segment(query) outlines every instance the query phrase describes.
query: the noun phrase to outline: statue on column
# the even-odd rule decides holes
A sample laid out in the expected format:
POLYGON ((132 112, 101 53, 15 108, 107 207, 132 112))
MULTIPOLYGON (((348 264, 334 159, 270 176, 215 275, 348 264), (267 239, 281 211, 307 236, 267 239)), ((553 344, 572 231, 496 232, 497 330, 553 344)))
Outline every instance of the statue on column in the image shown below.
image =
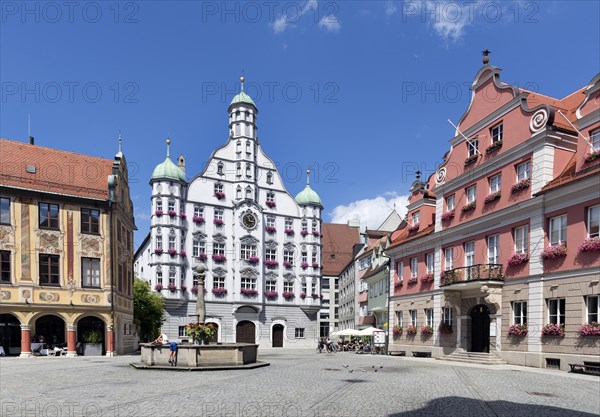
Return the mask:
POLYGON ((198 319, 198 323, 204 323, 205 321, 206 310, 205 305, 205 286, 206 268, 203 264, 199 264, 192 268, 194 276, 198 283, 198 290, 196 308, 196 314, 198 319))

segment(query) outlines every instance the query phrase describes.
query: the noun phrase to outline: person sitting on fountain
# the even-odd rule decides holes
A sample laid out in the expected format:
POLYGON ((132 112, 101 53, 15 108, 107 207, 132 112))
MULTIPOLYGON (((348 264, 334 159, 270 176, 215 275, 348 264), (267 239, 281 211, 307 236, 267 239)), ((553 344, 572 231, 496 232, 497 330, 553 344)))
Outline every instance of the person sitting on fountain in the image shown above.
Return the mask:
POLYGON ((152 342, 154 344, 161 345, 164 343, 169 343, 168 341, 168 337, 166 334, 162 333, 161 333, 159 337, 152 342))

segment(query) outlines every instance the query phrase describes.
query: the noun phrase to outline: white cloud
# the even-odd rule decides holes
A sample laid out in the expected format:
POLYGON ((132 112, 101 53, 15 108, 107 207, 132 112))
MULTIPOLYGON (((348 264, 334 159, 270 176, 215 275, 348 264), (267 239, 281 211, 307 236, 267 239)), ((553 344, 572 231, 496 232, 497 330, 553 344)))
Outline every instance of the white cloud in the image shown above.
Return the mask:
POLYGON ((346 205, 338 205, 329 213, 332 223, 346 223, 352 219, 359 219, 361 223, 361 229, 367 228, 372 229, 379 227, 384 220, 388 217, 394 207, 401 217, 404 217, 406 213, 406 206, 408 203, 408 195, 399 195, 395 192, 388 192, 383 195, 368 199, 359 200, 351 202, 346 205))
POLYGON ((386 16, 391 16, 395 14, 398 10, 398 9, 394 1, 388 1, 385 6, 385 12, 386 16))
POLYGON ((282 15, 272 23, 273 29, 275 34, 280 33, 286 30, 288 26, 287 16, 286 15, 282 15))
POLYGON ((326 16, 324 16, 319 22, 318 24, 320 28, 324 28, 329 31, 332 32, 339 32, 340 28, 341 28, 341 24, 337 17, 330 15, 326 16))

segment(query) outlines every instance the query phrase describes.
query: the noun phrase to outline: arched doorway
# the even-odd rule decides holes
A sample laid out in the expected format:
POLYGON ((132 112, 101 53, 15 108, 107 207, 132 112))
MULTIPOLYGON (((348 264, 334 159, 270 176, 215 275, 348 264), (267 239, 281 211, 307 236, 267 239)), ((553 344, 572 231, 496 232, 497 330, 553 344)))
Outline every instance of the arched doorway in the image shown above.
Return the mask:
POLYGON ((280 324, 275 324, 272 328, 272 347, 283 347, 284 326, 280 324))
POLYGON ((35 335, 37 339, 33 342, 38 342, 42 336, 50 348, 66 346, 66 334, 65 323, 63 319, 57 316, 51 315, 46 315, 37 319, 35 325, 35 335))
POLYGON ((255 326, 253 322, 247 321, 242 321, 236 324, 236 343, 250 343, 255 344, 255 326))
POLYGON ((473 307, 470 313, 471 321, 471 352, 484 352, 489 353, 490 331, 490 311, 487 305, 480 304, 473 307))
POLYGON ((16 317, 11 314, 0 314, 0 343, 6 355, 18 355, 21 351, 21 335, 20 322, 16 317))
POLYGON ((106 353, 105 336, 105 326, 103 321, 97 317, 89 316, 90 317, 85 317, 79 320, 77 326, 77 350, 78 354, 91 355, 95 355, 99 354, 103 355, 106 353), (92 349, 84 349, 84 344, 101 344, 101 352, 92 352, 92 349), (99 339, 94 340, 92 339, 99 337, 99 339), (87 352, 83 351, 87 350, 87 352))

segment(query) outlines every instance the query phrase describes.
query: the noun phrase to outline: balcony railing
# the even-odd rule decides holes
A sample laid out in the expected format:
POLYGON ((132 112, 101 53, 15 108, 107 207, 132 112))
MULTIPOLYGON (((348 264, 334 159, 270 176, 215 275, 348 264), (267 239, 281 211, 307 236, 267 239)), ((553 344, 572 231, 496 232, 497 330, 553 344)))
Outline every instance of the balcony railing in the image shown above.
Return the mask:
POLYGON ((457 268, 443 272, 441 278, 441 286, 451 285, 456 283, 480 280, 504 280, 503 271, 503 266, 500 264, 480 264, 472 266, 457 268))

